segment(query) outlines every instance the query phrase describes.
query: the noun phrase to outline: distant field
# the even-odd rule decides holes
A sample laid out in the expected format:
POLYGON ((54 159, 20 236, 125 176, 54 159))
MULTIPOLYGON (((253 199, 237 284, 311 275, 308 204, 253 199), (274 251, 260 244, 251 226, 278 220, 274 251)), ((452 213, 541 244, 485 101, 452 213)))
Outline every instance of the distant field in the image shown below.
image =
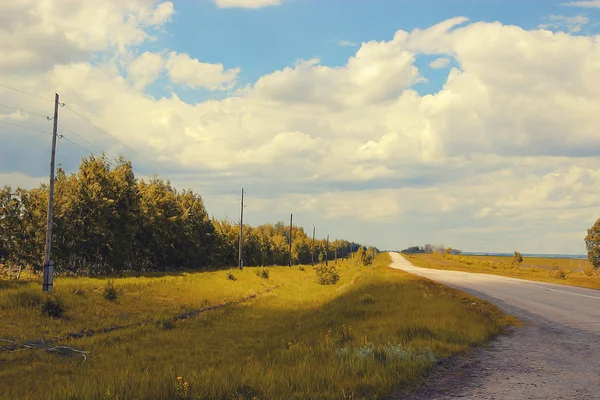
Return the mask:
POLYGON ((375 399, 418 382, 436 360, 487 341, 512 321, 493 306, 453 289, 387 267, 390 262, 388 254, 379 254, 371 268, 348 263, 339 264, 340 282, 326 287, 316 283, 313 267, 268 267, 268 278, 256 276, 257 268, 245 268, 243 272, 232 270, 237 280, 230 280, 224 271, 116 279, 117 299, 112 301, 103 298, 106 279, 60 278, 56 279, 56 291, 64 300, 66 311, 64 317, 51 319, 40 315, 42 297, 38 282, 0 281, 0 337, 19 343, 42 338, 46 339, 84 330, 115 326, 129 326, 111 332, 67 339, 55 343, 91 352, 86 362, 79 356, 62 357, 39 350, 8 351, 12 344, 0 342, 0 399, 234 399, 375 399), (174 316, 209 306, 246 297, 254 292, 259 294, 253 299, 179 320, 174 316))
POLYGON ((506 256, 489 256, 453 255, 437 253, 427 254, 403 255, 416 265, 428 268, 474 272, 487 273, 532 280, 584 287, 589 288, 600 289, 600 277, 588 260, 557 258, 537 258, 523 257, 523 262, 518 265, 512 263, 513 258, 506 256))

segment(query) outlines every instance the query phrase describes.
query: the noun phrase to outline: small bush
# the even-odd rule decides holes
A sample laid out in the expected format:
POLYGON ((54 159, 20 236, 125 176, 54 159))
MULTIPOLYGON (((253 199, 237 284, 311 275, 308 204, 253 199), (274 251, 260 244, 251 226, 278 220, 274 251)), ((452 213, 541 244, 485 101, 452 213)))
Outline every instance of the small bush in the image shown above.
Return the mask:
POLYGON ((375 303, 375 298, 371 295, 367 294, 363 294, 359 299, 359 302, 365 304, 370 304, 375 303))
POLYGON ((42 314, 51 317, 61 317, 64 313, 65 309, 64 304, 61 297, 54 295, 47 295, 42 305, 42 314))
POLYGON ((316 280, 318 284, 325 285, 331 285, 336 284, 339 280, 340 276, 336 269, 333 265, 321 265, 315 266, 316 276, 316 280))
POLYGON ((109 280, 106 285, 103 291, 103 297, 107 300, 111 301, 115 301, 118 297, 118 293, 116 289, 112 280, 109 280))
POLYGON ((554 267, 551 273, 552 277, 556 279, 566 279, 566 275, 565 271, 562 270, 557 267, 555 269, 554 267))
POLYGON ((233 281, 237 280, 237 279, 234 274, 230 271, 227 271, 226 275, 228 280, 232 280, 233 281))
POLYGON ((269 271, 265 268, 261 268, 263 269, 257 269, 256 274, 258 276, 262 278, 267 279, 269 278, 269 271))
POLYGON ((305 271, 305 267, 302 265, 301 265, 297 268, 301 271, 305 271))
POLYGON ((164 319, 157 322, 158 327, 165 330, 170 330, 174 328, 175 326, 172 320, 168 319, 164 319))

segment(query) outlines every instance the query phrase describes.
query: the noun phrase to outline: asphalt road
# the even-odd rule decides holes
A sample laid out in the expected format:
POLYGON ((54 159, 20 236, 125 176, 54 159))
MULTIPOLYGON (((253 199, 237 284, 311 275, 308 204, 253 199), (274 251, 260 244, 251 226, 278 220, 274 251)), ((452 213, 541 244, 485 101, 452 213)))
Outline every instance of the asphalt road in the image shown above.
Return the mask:
POLYGON ((397 253, 390 253, 393 261, 392 267, 448 285, 494 303, 504 311, 519 318, 525 324, 508 336, 502 336, 495 340, 490 349, 478 351, 475 359, 459 371, 454 371, 453 376, 439 383, 433 382, 410 399, 453 399, 459 397, 483 399, 600 399, 600 291, 569 286, 536 282, 494 275, 430 269, 416 267, 397 253))

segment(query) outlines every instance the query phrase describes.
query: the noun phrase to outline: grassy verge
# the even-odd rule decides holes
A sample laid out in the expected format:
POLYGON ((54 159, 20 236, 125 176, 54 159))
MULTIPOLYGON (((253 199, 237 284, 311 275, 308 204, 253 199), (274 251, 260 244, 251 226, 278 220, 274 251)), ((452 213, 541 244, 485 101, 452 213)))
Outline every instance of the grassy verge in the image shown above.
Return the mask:
POLYGON ((426 254, 403 255, 415 265, 421 267, 437 269, 484 273, 499 275, 531 280, 596 289, 600 289, 600 277, 594 272, 590 263, 586 260, 530 258, 525 258, 521 264, 512 263, 512 257, 451 255, 443 253, 434 253, 426 254))
MULTIPOLYGON (((338 266, 341 280, 335 285, 316 284, 314 270, 283 267, 269 268, 269 278, 280 283, 280 287, 249 302, 208 312, 167 326, 150 325, 70 340, 62 344, 91 351, 91 357, 84 365, 79 358, 60 358, 39 350, 22 351, 14 353, 0 352, 0 399, 227 399, 375 399, 417 382, 436 360, 490 340, 509 320, 493 306, 453 289, 387 267, 390 261, 388 254, 380 254, 372 267, 359 267, 348 262, 338 266)), ((169 286, 188 278, 196 282, 185 291, 191 294, 205 289, 218 297, 219 292, 233 293, 236 284, 246 288, 234 295, 262 286, 253 270, 248 268, 233 281, 225 280, 220 287, 210 286, 225 272, 193 274, 189 277, 167 277, 162 284, 169 286)), ((83 322, 70 316, 73 305, 61 320, 66 324, 83 322)), ((29 331, 37 319, 20 323, 22 329, 29 331)), ((117 280, 115 285, 123 289, 121 299, 128 298, 123 282, 117 280)), ((166 302, 176 309, 183 296, 166 302)), ((157 283, 155 293, 170 292, 157 283)), ((88 315, 95 315, 101 310, 89 308, 88 315)), ((0 298, 4 301, 6 291, 1 291, 0 298)))

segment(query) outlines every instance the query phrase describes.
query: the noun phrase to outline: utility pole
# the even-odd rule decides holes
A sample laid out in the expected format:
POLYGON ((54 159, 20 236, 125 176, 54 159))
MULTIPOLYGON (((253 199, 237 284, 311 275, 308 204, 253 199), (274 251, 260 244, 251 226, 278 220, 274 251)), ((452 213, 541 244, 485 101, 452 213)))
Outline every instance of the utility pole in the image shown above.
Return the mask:
POLYGON ((334 250, 335 263, 337 266, 337 248, 338 244, 337 243, 337 238, 335 242, 334 243, 335 252, 334 250))
POLYGON ((239 238, 239 246, 238 265, 240 270, 243 269, 242 250, 243 241, 242 240, 243 219, 244 201, 244 190, 242 187, 241 192, 241 212, 240 217, 239 238))
POLYGON ((313 227, 312 245, 311 254, 311 263, 314 268, 314 258, 315 240, 315 231, 316 227, 313 227))
POLYGON ((328 259, 329 243, 329 235, 327 235, 326 244, 326 248, 325 252, 326 254, 325 261, 325 265, 328 266, 328 259))
POLYGON ((55 93, 55 102, 53 120, 53 128, 52 145, 50 169, 49 191, 47 217, 47 224, 45 244, 45 250, 43 270, 43 291, 52 292, 53 284, 53 280, 54 266, 51 260, 52 233, 53 213, 54 189, 55 161, 58 120, 59 95, 55 93))
POLYGON ((289 265, 291 268, 292 264, 292 222, 293 214, 290 214, 290 222, 289 241, 289 265))

